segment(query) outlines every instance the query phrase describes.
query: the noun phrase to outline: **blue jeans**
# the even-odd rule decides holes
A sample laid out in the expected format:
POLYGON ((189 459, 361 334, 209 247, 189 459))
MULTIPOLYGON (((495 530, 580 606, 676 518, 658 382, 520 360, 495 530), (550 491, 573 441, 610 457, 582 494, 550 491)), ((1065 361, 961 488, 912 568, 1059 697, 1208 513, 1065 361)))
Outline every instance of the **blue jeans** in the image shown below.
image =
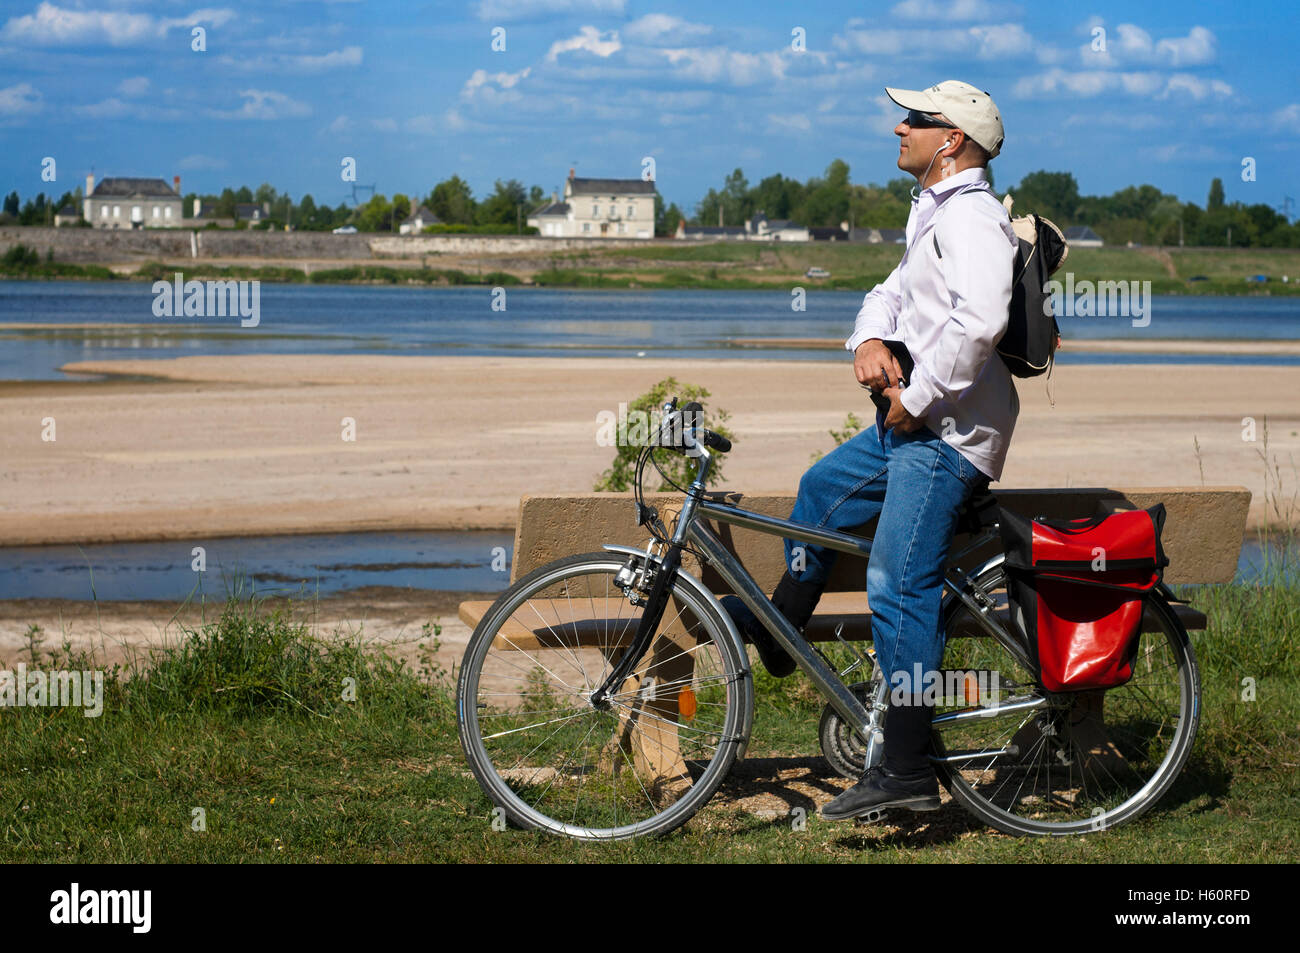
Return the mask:
MULTIPOLYGON (((866 584, 876 656, 888 684, 894 685, 895 672, 907 672, 907 685, 913 685, 914 665, 920 664, 922 673, 940 668, 944 641, 941 619, 943 569, 961 507, 976 487, 987 482, 988 477, 926 426, 908 434, 894 429, 886 431, 883 444, 874 425, 833 450, 807 471, 801 479, 791 520, 842 532, 879 517, 868 562, 866 584)), ((793 578, 801 582, 824 585, 837 553, 832 550, 788 538, 785 542, 787 566, 793 578)), ((923 687, 917 683, 911 691, 919 696, 923 687)))

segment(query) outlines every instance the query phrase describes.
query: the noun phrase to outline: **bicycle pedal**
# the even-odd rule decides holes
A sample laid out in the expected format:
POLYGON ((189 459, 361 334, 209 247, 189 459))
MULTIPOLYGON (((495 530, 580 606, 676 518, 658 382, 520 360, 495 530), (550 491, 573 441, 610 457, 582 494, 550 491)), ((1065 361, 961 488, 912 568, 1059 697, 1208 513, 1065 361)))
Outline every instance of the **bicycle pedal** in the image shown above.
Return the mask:
POLYGON ((888 815, 887 811, 880 809, 873 809, 863 814, 858 816, 854 819, 857 824, 869 824, 881 822, 886 819, 888 815))

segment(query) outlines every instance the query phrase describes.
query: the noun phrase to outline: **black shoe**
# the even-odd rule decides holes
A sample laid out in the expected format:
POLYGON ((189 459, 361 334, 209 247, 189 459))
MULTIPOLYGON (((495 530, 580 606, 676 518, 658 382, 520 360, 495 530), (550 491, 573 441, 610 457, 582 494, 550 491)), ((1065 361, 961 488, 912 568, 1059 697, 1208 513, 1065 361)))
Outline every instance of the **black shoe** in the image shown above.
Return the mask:
POLYGON ((736 595, 728 595, 721 600, 721 605, 735 623, 742 636, 753 643, 766 670, 775 678, 783 678, 793 673, 797 666, 794 660, 771 636, 747 606, 736 595))
POLYGON ((896 775, 881 765, 868 770, 861 781, 821 808, 820 815, 827 820, 840 820, 865 816, 876 821, 888 808, 903 808, 913 811, 931 811, 940 809, 940 802, 937 778, 931 768, 910 776, 896 775))

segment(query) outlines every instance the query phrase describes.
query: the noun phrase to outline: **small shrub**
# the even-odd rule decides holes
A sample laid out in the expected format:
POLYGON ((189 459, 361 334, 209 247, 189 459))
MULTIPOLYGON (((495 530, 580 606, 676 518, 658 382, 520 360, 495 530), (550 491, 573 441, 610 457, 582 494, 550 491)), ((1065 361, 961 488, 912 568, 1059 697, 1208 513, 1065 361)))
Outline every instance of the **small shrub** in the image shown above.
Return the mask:
MULTIPOLYGON (((730 440, 733 435, 724 425, 730 415, 722 409, 708 416, 705 400, 711 393, 704 388, 678 382, 675 378, 669 377, 659 382, 627 405, 627 440, 616 434, 617 448, 613 464, 594 484, 595 491, 625 491, 631 489, 637 460, 647 441, 631 439, 642 435, 633 424, 634 412, 644 414, 654 426, 658 424, 664 403, 676 395, 680 407, 693 400, 706 407, 705 422, 709 429, 730 440)), ((684 488, 694 476, 696 465, 694 459, 672 449, 658 449, 653 452, 653 458, 664 473, 684 488)), ((725 482, 722 476, 723 454, 714 454, 710 482, 725 482)), ((648 491, 671 490, 670 484, 649 474, 643 487, 648 491)), ((655 436, 655 426, 644 428, 650 440, 655 436)))

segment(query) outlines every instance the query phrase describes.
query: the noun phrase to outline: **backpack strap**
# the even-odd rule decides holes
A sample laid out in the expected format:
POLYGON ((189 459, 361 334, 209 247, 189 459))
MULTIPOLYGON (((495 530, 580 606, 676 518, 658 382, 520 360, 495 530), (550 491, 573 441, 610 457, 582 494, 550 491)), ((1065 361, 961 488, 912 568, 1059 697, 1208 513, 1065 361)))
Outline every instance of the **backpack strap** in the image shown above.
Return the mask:
MULTIPOLYGON (((942 212, 944 208, 958 196, 968 191, 975 190, 983 190, 988 191, 990 195, 994 194, 986 181, 981 179, 969 184, 961 189, 955 194, 945 201, 939 211, 942 212)), ((932 238, 935 251, 938 258, 942 260, 942 253, 937 238, 937 213, 936 219, 932 229, 932 238)))

